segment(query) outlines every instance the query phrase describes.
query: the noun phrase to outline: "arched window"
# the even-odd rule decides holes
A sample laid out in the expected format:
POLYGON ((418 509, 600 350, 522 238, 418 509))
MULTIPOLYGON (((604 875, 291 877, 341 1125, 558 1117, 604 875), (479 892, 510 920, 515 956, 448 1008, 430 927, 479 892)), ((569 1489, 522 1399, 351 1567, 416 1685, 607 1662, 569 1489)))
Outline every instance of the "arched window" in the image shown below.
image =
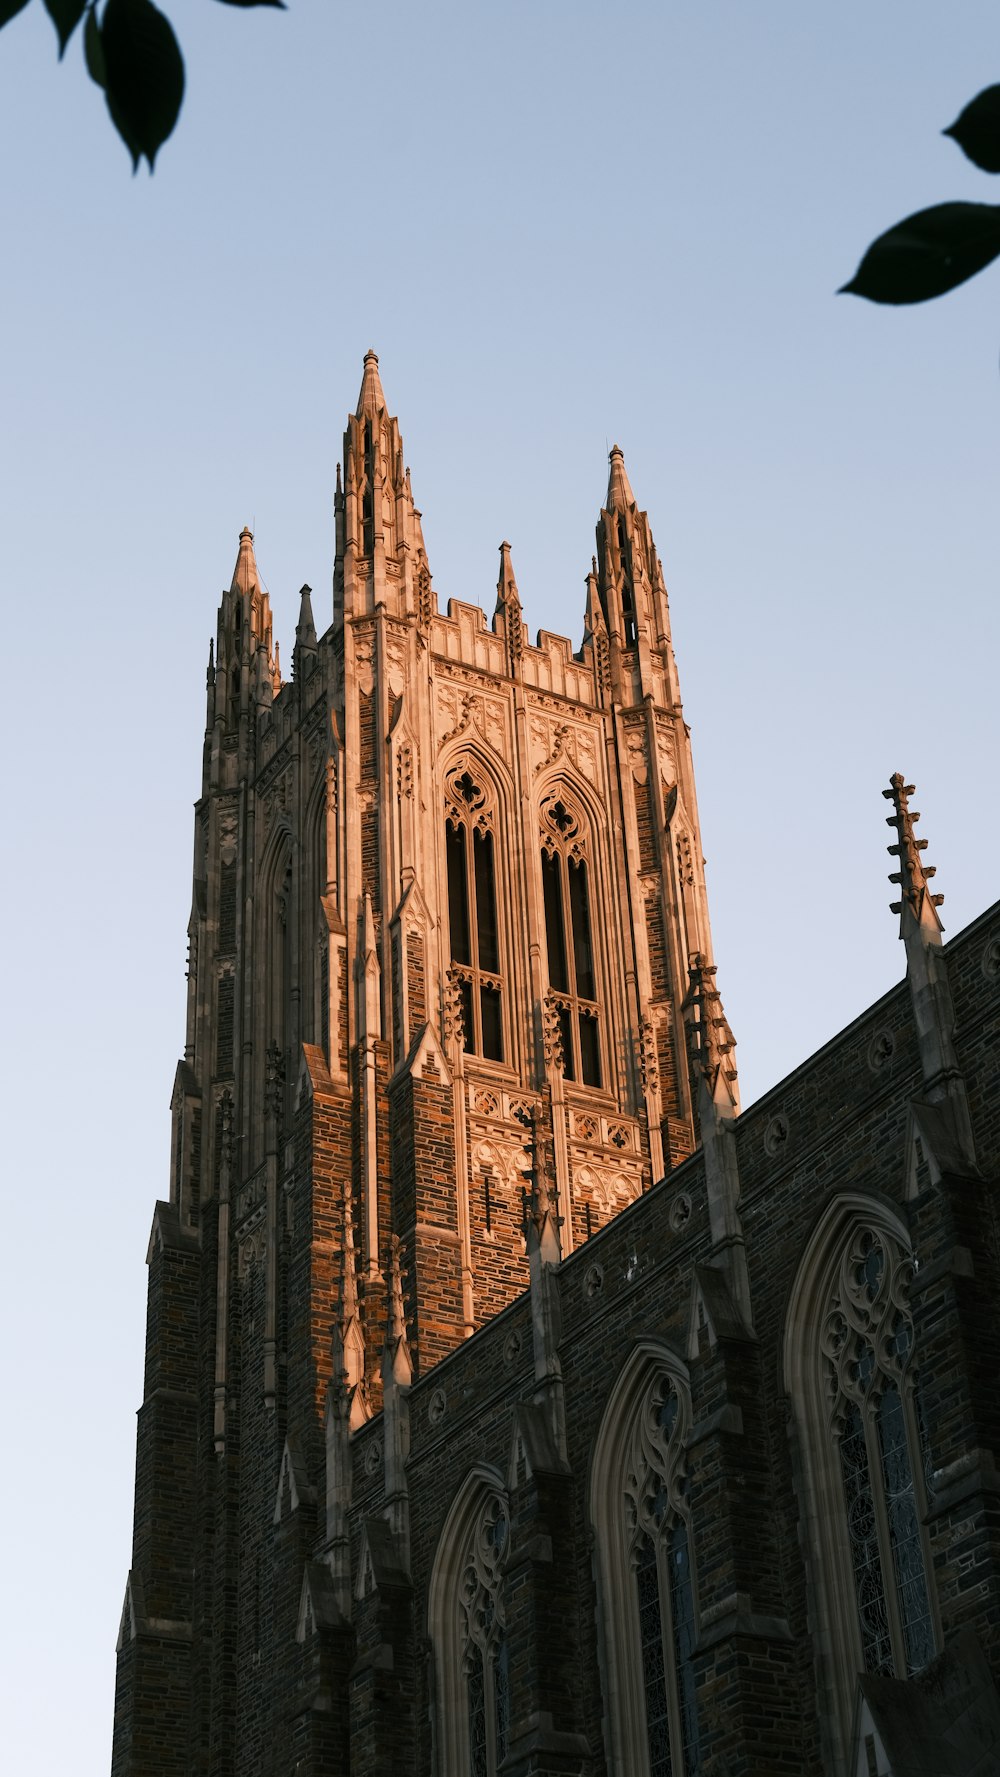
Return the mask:
POLYGON ((610 1769, 619 1777, 690 1777, 700 1769, 700 1744, 693 1660, 696 1629, 695 1589, 686 1490, 686 1445, 691 1423, 690 1398, 682 1366, 667 1350, 650 1340, 634 1354, 612 1396, 596 1443, 591 1486, 603 1623, 610 1769))
POLYGON ((555 789, 543 799, 540 810, 542 887, 545 921, 549 987, 559 1020, 565 1078, 598 1088, 602 1082, 601 1053, 596 969, 591 927, 589 866, 584 819, 563 792, 555 789))
POLYGON ((926 1510, 924 1439, 915 1384, 915 1340, 909 1293, 914 1266, 905 1229, 879 1204, 856 1198, 831 1205, 803 1263, 790 1302, 785 1353, 786 1373, 803 1442, 804 1479, 818 1562, 823 1630, 820 1646, 830 1652, 826 1684, 836 1699, 833 1727, 846 1747, 860 1670, 903 1678, 920 1670, 934 1657, 937 1641, 923 1520, 926 1510))
POLYGON ((510 1526, 506 1497, 497 1477, 479 1470, 469 1478, 452 1507, 442 1535, 429 1590, 429 1619, 438 1680, 439 1766, 442 1777, 497 1777, 508 1750, 510 1727, 509 1661, 502 1593, 502 1574, 508 1551, 510 1526))
POLYGON ((502 989, 495 869, 496 808, 492 785, 472 760, 465 760, 449 772, 446 781, 446 852, 452 975, 458 986, 462 1010, 465 1049, 495 1062, 504 1060, 502 989))

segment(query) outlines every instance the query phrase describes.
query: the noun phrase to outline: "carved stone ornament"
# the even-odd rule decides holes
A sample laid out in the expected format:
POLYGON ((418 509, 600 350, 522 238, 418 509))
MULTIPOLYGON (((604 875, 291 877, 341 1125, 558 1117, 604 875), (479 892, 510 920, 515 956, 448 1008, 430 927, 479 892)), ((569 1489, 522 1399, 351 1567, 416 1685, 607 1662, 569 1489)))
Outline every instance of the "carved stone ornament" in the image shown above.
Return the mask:
POLYGON ((625 1508, 629 1540, 641 1531, 655 1538, 669 1516, 684 1517, 686 1510, 686 1446, 691 1427, 691 1409, 687 1392, 665 1372, 658 1373, 649 1385, 634 1421, 625 1468, 625 1508))
POLYGON ((500 1183, 510 1189, 520 1186, 530 1168, 530 1160, 520 1143, 492 1139, 475 1142, 472 1151, 473 1170, 478 1173, 488 1173, 500 1183))
POLYGON ((669 1208, 668 1217, 669 1224, 673 1232, 679 1233, 687 1226, 692 1214, 692 1199, 686 1192, 678 1192, 672 1200, 669 1208))
POLYGON ((473 1532, 459 1589, 460 1608, 462 1613, 464 1642, 474 1644, 486 1655, 503 1630, 504 1624, 501 1576, 510 1541, 510 1521, 506 1503, 497 1492, 490 1492, 480 1512, 473 1532))
POLYGON ((366 1450, 364 1461, 364 1468, 367 1476, 372 1477, 381 1470, 383 1463, 383 1448, 381 1440, 377 1438, 372 1438, 369 1443, 366 1450))
POLYGON ((778 1114, 771 1119, 765 1132, 764 1139, 765 1151, 770 1157, 774 1157, 783 1152, 787 1146, 791 1133, 789 1120, 782 1114, 778 1114))
POLYGON ((360 691, 368 697, 372 694, 374 683, 374 636, 370 626, 364 629, 354 628, 354 658, 355 680, 360 691))
POLYGON ((887 1382, 902 1383, 912 1355, 914 1340, 909 1294, 914 1272, 913 1260, 887 1233, 859 1225, 841 1260, 838 1286, 823 1329, 821 1344, 826 1361, 825 1381, 831 1424, 839 1436, 851 1402, 863 1406, 876 1400, 887 1382))
POLYGON ((445 685, 437 690, 438 721, 441 731, 439 752, 470 728, 497 754, 504 756, 506 731, 504 706, 495 699, 469 689, 462 691, 454 685, 445 685))
POLYGON ((649 766, 645 726, 644 720, 625 727, 624 738, 628 762, 634 781, 638 784, 646 784, 649 766))
POLYGON ((265 1262, 267 1246, 266 1224, 262 1217, 255 1225, 249 1226, 240 1239, 238 1251, 238 1276, 241 1281, 246 1279, 256 1266, 265 1262))
POLYGON ((413 763, 412 748, 409 742, 403 742, 400 746, 397 753, 397 794, 400 800, 408 800, 412 798, 413 792, 413 763))
POLYGON ((989 941, 985 948, 982 961, 982 972, 985 979, 992 982, 1000 978, 1000 939, 994 938, 989 941))
POLYGON ((564 1070, 564 1054, 559 1002, 550 989, 546 994, 542 1009, 543 1043, 543 1053, 547 1068, 560 1072, 564 1070))
POLYGON ((603 1268, 598 1262, 588 1268, 584 1278, 584 1294, 587 1299, 591 1300, 603 1291, 604 1281, 604 1273, 603 1268))
POLYGON ((580 724, 551 718, 536 712, 529 721, 529 749, 535 776, 563 760, 575 768, 587 782, 597 783, 597 757, 595 736, 593 730, 580 724))
POLYGON ((586 1192, 606 1217, 634 1201, 640 1194, 641 1188, 640 1181, 630 1173, 610 1167, 603 1167, 589 1163, 574 1170, 574 1180, 581 1190, 586 1192))
POLYGON ((519 1331, 513 1330, 506 1337, 503 1348, 503 1359, 505 1367, 509 1369, 515 1365, 522 1352, 523 1344, 522 1336, 519 1331))
POLYGON ((386 629, 385 653, 388 685, 392 696, 397 697, 402 696, 407 680, 407 651, 405 634, 390 628, 386 629))
POLYGON ((890 1064, 895 1051, 895 1040, 891 1031, 885 1027, 875 1032, 869 1044, 867 1054, 867 1062, 871 1071, 877 1074, 883 1072, 890 1064))
POLYGON ((428 1407, 428 1419, 430 1424, 435 1427, 441 1423, 445 1417, 447 1409, 447 1398, 444 1388, 438 1387, 433 1392, 428 1407))
POLYGON ((639 1055, 639 1062, 641 1081, 644 1094, 654 1097, 659 1088, 659 1070, 658 1053, 655 1028, 651 1019, 647 1017, 642 1020, 640 1028, 639 1055))

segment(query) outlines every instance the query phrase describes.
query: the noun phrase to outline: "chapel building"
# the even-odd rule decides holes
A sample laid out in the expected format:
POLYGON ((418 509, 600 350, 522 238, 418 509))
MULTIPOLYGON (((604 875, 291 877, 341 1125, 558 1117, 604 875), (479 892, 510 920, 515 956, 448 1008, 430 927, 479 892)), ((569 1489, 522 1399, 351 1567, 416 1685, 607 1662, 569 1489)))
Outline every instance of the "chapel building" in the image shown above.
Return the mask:
POLYGON ((337 478, 333 623, 319 636, 305 586, 287 681, 247 529, 209 653, 203 780, 196 816, 185 1045, 174 1080, 169 1193, 152 1220, 144 1397, 138 1425, 134 1546, 118 1645, 113 1777, 967 1777, 1000 1773, 1000 1215, 1000 906, 945 945, 905 781, 886 788, 907 979, 740 1116, 733 1039, 716 986, 693 769, 660 560, 616 445, 586 586, 582 646, 525 627, 509 544, 501 544, 495 613, 452 599, 439 611, 400 437, 370 351, 337 478))

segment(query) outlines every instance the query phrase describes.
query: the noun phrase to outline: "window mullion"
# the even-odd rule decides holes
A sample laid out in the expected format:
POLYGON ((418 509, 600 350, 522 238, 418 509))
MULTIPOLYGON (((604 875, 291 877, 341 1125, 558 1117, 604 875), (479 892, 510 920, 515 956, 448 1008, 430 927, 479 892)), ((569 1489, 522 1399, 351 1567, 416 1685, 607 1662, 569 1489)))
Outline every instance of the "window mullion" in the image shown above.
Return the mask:
POLYGON ((475 834, 471 824, 467 829, 467 842, 465 848, 466 889, 469 912, 469 943, 470 957, 472 1024, 469 1047, 477 1056, 482 1054, 478 926, 478 912, 476 896, 474 853, 475 849, 475 834))
POLYGON ((668 1525, 664 1525, 656 1540, 657 1577, 659 1590, 661 1631, 663 1648, 665 1683, 669 1722, 671 1769, 680 1776, 684 1771, 680 1705, 675 1653, 673 1613, 669 1568, 668 1525))
POLYGON ((578 1024, 579 1008, 576 990, 575 953, 571 905, 569 891, 569 875, 567 859, 563 851, 558 850, 560 889, 563 920, 564 946, 566 953, 566 974, 570 1015, 568 1021, 573 1052, 573 1076, 576 1081, 581 1080, 581 1062, 578 1024))
POLYGON ((878 1427, 879 1398, 869 1395, 862 1411, 882 1579, 882 1591, 889 1630, 894 1670, 897 1676, 905 1676, 907 1671, 905 1638, 899 1612, 895 1570, 885 1497, 882 1455, 878 1427))

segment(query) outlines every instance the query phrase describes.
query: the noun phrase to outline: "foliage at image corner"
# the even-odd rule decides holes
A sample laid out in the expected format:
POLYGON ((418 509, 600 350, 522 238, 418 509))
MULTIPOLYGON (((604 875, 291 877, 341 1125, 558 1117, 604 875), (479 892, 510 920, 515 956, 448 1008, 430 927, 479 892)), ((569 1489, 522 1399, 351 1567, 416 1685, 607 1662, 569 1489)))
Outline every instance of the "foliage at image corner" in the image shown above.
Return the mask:
MULTIPOLYGON (((1000 205, 957 200, 933 206, 903 219, 875 240, 866 251, 853 278, 840 290, 878 303, 896 305, 919 303, 941 296, 975 275, 1000 255, 1000 205)), ((982 171, 1000 174, 1000 85, 992 85, 977 95, 942 134, 955 141, 969 160, 982 171)))
MULTIPOLYGON (((152 173, 157 153, 174 129, 183 101, 185 76, 184 61, 171 23, 150 0, 44 0, 42 2, 56 29, 60 61, 82 21, 83 61, 92 80, 103 90, 111 120, 131 156, 135 172, 144 157, 152 173)), ((26 8, 30 0, 0 0, 0 29, 26 8)), ((284 0, 217 0, 218 3, 246 8, 263 5, 284 9, 284 0)))

